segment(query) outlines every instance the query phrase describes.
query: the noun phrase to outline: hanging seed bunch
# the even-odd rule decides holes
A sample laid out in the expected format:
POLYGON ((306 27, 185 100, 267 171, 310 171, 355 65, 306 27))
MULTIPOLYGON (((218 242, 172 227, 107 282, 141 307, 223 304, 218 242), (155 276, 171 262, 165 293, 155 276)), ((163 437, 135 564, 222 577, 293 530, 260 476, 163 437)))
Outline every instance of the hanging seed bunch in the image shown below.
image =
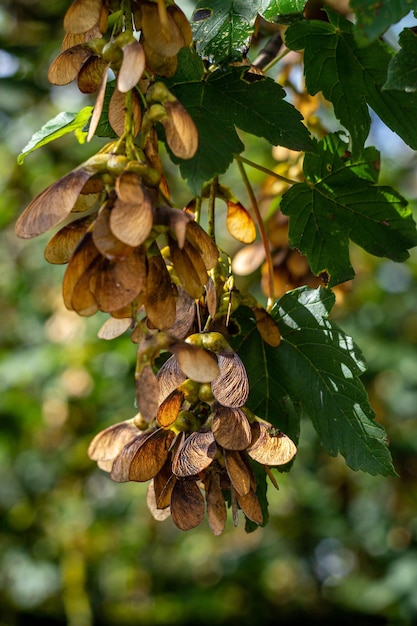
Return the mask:
MULTIPOLYGON (((147 503, 156 520, 169 516, 182 531, 199 525, 207 508, 209 525, 216 535, 223 531, 229 506, 236 524, 239 508, 247 518, 259 526, 266 521, 257 495, 256 464, 263 466, 275 485, 270 467, 286 465, 297 452, 292 440, 246 408, 250 384, 242 361, 228 341, 232 313, 241 303, 251 308, 262 339, 276 348, 281 338, 273 318, 250 296, 243 296, 235 289, 229 261, 225 263, 212 233, 207 234, 195 218, 196 199, 183 210, 173 205, 159 155, 157 127, 162 124, 168 146, 174 155, 184 160, 193 157, 198 147, 198 132, 188 112, 160 79, 176 73, 178 51, 191 44, 191 28, 183 12, 170 0, 119 2, 115 0, 75 0, 64 18, 65 35, 61 51, 49 69, 49 81, 60 86, 76 80, 81 93, 98 93, 88 127, 87 141, 93 137, 101 120, 105 98, 110 94, 107 118, 117 138, 38 195, 17 219, 16 234, 29 239, 57 227, 44 252, 48 262, 67 265, 63 281, 63 299, 67 308, 87 317, 99 311, 111 314, 98 336, 109 340, 130 329, 132 341, 137 344, 136 389, 137 416, 100 432, 91 443, 88 455, 117 482, 150 480, 147 503), (116 79, 108 85, 109 69, 116 79)), ((202 190, 201 198, 220 199, 227 207, 226 227, 235 238, 248 245, 255 240, 256 228, 251 216, 229 189, 215 182, 202 190)))
MULTIPOLYGON (((257 486, 252 464, 256 462, 264 466, 274 481, 268 467, 283 465, 291 461, 297 451, 294 443, 285 435, 254 415, 245 405, 249 394, 249 384, 244 364, 219 332, 193 333, 184 341, 171 341, 170 349, 173 353, 159 370, 156 379, 159 392, 155 418, 144 429, 142 413, 131 420, 110 427, 96 436, 89 447, 89 455, 118 482, 135 481, 141 482, 150 481, 147 498, 148 507, 156 519, 161 520, 171 515, 176 526, 182 530, 190 530, 201 523, 206 507, 210 529, 217 535, 223 531, 227 516, 227 503, 231 506, 234 523, 237 524, 238 508, 251 521, 259 525, 264 524, 263 512, 256 493, 257 486)), ((149 350, 150 345, 141 349, 149 350)))

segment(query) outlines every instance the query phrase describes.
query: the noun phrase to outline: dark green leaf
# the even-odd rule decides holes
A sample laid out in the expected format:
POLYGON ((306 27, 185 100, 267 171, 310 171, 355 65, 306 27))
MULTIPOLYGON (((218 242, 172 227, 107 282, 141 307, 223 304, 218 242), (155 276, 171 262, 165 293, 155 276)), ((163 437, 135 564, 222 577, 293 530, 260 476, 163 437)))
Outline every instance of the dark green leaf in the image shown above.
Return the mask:
POLYGON ((162 78, 160 79, 168 86, 184 83, 201 81, 203 79, 205 71, 204 64, 201 58, 193 49, 187 47, 181 49, 177 56, 178 56, 178 68, 175 74, 169 78, 162 78))
POLYGON ((244 146, 237 134, 236 127, 253 134, 264 138, 274 145, 282 145, 295 150, 312 150, 312 143, 306 128, 301 122, 302 116, 292 105, 283 100, 285 93, 282 87, 269 78, 250 73, 247 68, 232 67, 225 70, 219 70, 211 74, 207 81, 184 83, 170 86, 172 91, 190 113, 196 123, 199 135, 199 147, 195 156, 191 159, 184 161, 172 157, 175 163, 179 163, 183 177, 187 179, 192 190, 199 194, 202 184, 217 174, 224 173, 233 159, 233 154, 242 152, 244 146))
POLYGON ((390 258, 395 261, 404 261, 409 257, 408 249, 417 245, 417 234, 411 211, 406 208, 406 201, 392 188, 375 185, 379 163, 377 151, 373 148, 366 149, 358 160, 353 160, 345 153, 347 146, 337 134, 325 137, 317 146, 317 154, 307 154, 304 161, 304 172, 307 182, 295 184, 282 198, 281 211, 290 217, 289 230, 290 244, 306 255, 314 273, 327 272, 330 277, 330 286, 353 278, 354 273, 349 260, 349 238, 375 256, 390 258))
POLYGON ((375 0, 350 0, 350 7, 355 13, 358 40, 372 40, 377 38, 381 35, 391 26, 397 22, 414 8, 415 4, 414 0, 393 0, 376 2, 375 0))
POLYGON ((211 63, 222 64, 241 59, 248 49, 249 39, 254 30, 254 25, 262 0, 256 0, 252 1, 244 0, 200 0, 193 14, 192 28, 197 51, 202 56, 209 59, 211 63))
POLYGON ((314 20, 306 22, 297 22, 288 28, 286 36, 286 45, 295 50, 305 49, 304 57, 306 85, 310 95, 322 91, 325 97, 333 104, 336 116, 351 134, 354 154, 358 154, 363 146, 370 127, 369 105, 387 126, 399 135, 412 148, 417 149, 417 126, 415 122, 417 114, 417 95, 395 91, 383 91, 391 55, 384 43, 378 40, 364 48, 359 47, 352 34, 353 25, 336 13, 327 8, 330 22, 314 20))
POLYGON ((417 33, 410 29, 404 29, 400 35, 399 41, 401 49, 391 60, 388 67, 388 73, 386 82, 383 87, 384 90, 395 89, 408 91, 417 91, 417 33))
POLYGON ((362 470, 372 474, 395 475, 387 445, 386 433, 380 424, 374 421, 374 413, 359 377, 366 369, 362 353, 350 337, 327 318, 336 298, 332 292, 323 288, 315 290, 303 287, 286 294, 277 302, 271 312, 281 331, 282 341, 278 348, 272 348, 263 343, 253 322, 252 329, 235 344, 247 369, 251 388, 250 401, 254 384, 260 397, 262 387, 264 406, 269 408, 271 414, 266 418, 285 431, 279 420, 279 400, 290 398, 294 405, 301 404, 302 410, 312 421, 324 448, 332 457, 341 452, 350 468, 357 470, 362 470), (274 412, 278 420, 271 419, 274 412))
POLYGON ((40 130, 35 133, 19 155, 17 159, 18 164, 22 164, 26 156, 33 151, 71 132, 75 132, 80 143, 84 142, 86 134, 82 129, 91 115, 92 106, 82 108, 78 113, 62 112, 52 119, 47 122, 40 130))
POLYGON ((282 23, 289 23, 293 20, 301 17, 305 6, 307 4, 307 0, 267 0, 264 3, 264 7, 259 11, 263 18, 269 21, 276 21, 282 23))

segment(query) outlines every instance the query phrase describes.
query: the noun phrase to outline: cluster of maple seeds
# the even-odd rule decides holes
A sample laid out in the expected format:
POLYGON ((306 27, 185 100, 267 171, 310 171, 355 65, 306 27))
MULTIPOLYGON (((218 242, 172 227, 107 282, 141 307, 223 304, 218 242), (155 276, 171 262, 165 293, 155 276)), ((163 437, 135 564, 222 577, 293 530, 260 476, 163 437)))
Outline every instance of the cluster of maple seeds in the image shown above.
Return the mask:
MULTIPOLYGON (((201 488, 205 490, 209 524, 215 534, 222 532, 226 521, 226 502, 231 505, 236 523, 238 507, 256 524, 263 524, 262 510, 256 495, 256 483, 251 462, 260 462, 275 481, 268 468, 289 462, 297 450, 291 440, 245 408, 249 387, 245 368, 222 334, 213 331, 213 327, 225 331, 237 292, 229 291, 215 241, 197 224, 191 211, 193 202, 184 211, 172 206, 159 155, 155 124, 162 123, 168 145, 177 158, 192 158, 198 147, 198 134, 190 115, 162 82, 154 81, 153 75, 170 76, 176 71, 178 51, 191 42, 191 31, 185 16, 173 2, 130 1, 130 16, 120 15, 121 27, 107 44, 102 36, 107 30, 109 12, 119 12, 120 3, 97 0, 75 0, 63 20, 66 33, 61 52, 50 67, 49 79, 60 86, 76 79, 83 93, 98 93, 86 139, 93 137, 101 117, 109 68, 117 76, 109 107, 109 122, 119 139, 106 145, 101 151, 51 185, 29 204, 15 224, 18 236, 28 239, 60 226, 45 248, 45 258, 52 263, 67 264, 62 287, 65 307, 87 317, 103 310, 112 316, 99 333, 108 340, 131 328, 133 341, 138 344, 136 378, 137 417, 99 432, 89 448, 90 456, 117 481, 152 481, 148 493, 148 506, 158 520, 171 514, 176 525, 184 531, 201 523, 205 507, 201 488), (168 350, 172 355, 155 375, 157 358, 168 350), (225 294, 227 298, 227 316, 222 308, 225 294), (139 41, 132 32, 141 30, 139 41)), ((250 215, 227 188, 217 184, 214 194, 227 204, 227 225, 231 233, 246 244, 257 236, 250 215)), ((281 341, 277 326, 267 312, 248 296, 245 304, 252 308, 261 337, 275 347, 281 341)))
POLYGON ((257 484, 252 467, 254 461, 264 466, 276 487, 276 482, 269 468, 289 463, 296 453, 296 446, 287 436, 273 428, 271 424, 255 416, 245 405, 249 392, 249 384, 244 364, 219 332, 190 334, 184 344, 177 343, 173 354, 160 369, 157 375, 159 394, 156 419, 144 428, 143 418, 141 414, 131 420, 113 425, 97 435, 89 446, 89 456, 117 482, 136 481, 141 482, 150 481, 146 503, 156 520, 162 520, 171 515, 176 526, 182 530, 192 529, 202 522, 206 506, 210 529, 217 535, 223 531, 227 517, 227 504, 231 505, 233 520, 237 525, 239 508, 255 524, 262 525, 264 521, 262 509, 256 493, 257 484), (193 352, 191 360, 189 350, 196 347, 205 348, 206 352, 193 352))

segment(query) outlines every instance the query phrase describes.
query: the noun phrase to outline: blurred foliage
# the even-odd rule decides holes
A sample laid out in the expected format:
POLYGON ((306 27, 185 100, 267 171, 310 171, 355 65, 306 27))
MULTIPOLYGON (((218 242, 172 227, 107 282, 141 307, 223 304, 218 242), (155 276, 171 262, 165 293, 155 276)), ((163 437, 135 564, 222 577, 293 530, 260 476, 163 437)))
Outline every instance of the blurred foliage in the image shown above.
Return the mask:
MULTIPOLYGON (((357 277, 350 289, 340 292, 333 318, 360 344, 370 367, 364 377, 377 417, 389 433, 397 478, 374 477, 349 470, 342 458, 328 458, 320 448, 314 430, 304 422, 302 443, 291 474, 279 475, 280 492, 269 491, 271 520, 268 527, 247 535, 242 524, 233 530, 230 521, 222 537, 212 537, 206 524, 188 534, 177 530, 170 521, 155 523, 145 505, 145 485, 131 484, 116 485, 87 458, 87 445, 95 433, 109 424, 132 416, 133 404, 132 380, 135 354, 128 337, 107 343, 95 337, 103 319, 82 319, 64 309, 59 286, 63 268, 48 266, 43 259, 44 239, 21 243, 13 233, 13 221, 30 199, 87 155, 71 138, 64 138, 28 157, 22 166, 16 165, 16 155, 39 126, 62 110, 78 109, 79 97, 71 87, 57 91, 48 85, 45 71, 59 47, 62 18, 68 4, 63 1, 6 0, 0 8, 0 239, 0 626, 30 625, 107 626, 213 624, 293 624, 304 619, 313 624, 417 624, 417 254, 405 265, 376 260, 353 248, 357 277)), ((389 142, 390 152, 380 175, 411 199, 417 197, 415 156, 385 130, 374 129, 375 144, 389 142)))

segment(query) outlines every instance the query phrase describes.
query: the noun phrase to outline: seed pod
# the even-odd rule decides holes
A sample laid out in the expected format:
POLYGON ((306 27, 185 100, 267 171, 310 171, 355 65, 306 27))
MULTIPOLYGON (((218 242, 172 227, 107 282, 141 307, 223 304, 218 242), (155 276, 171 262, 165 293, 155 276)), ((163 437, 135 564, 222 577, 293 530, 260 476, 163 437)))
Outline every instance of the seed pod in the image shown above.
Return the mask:
POLYGON ((159 76, 168 78, 174 75, 178 66, 178 60, 176 55, 172 56, 161 55, 150 46, 146 37, 142 35, 141 40, 144 49, 146 60, 146 66, 149 71, 159 76))
POLYGON ((155 476, 163 466, 167 459, 170 446, 176 435, 171 431, 163 429, 158 429, 150 435, 145 440, 135 454, 131 459, 128 472, 129 481, 145 482, 155 476))
POLYGON ((129 471, 131 460, 139 450, 148 437, 156 431, 153 429, 148 429, 148 430, 140 432, 140 430, 136 437, 127 443, 125 445, 115 459, 111 469, 111 478, 116 482, 129 482, 129 471))
POLYGON ((114 461, 125 445, 130 442, 138 436, 139 432, 132 419, 123 422, 115 424, 97 434, 91 442, 88 449, 88 455, 90 459, 97 461, 98 467, 105 471, 110 472, 114 461))
POLYGON ((117 78, 117 88, 120 92, 125 93, 133 89, 141 78, 145 68, 145 55, 142 44, 138 41, 134 40, 134 41, 123 47, 123 58, 117 78))
POLYGON ((175 323, 176 315, 176 301, 170 276, 166 267, 165 262, 156 246, 148 251, 148 266, 146 282, 145 299, 145 308, 148 319, 155 328, 166 329, 170 327, 175 323))
POLYGON ((183 287, 193 299, 199 299, 203 292, 203 287, 208 278, 207 271, 206 273, 205 282, 202 282, 201 278, 198 273, 185 249, 181 249, 173 238, 168 235, 168 240, 171 259, 177 275, 183 287))
POLYGON ((145 365, 141 370, 135 374, 136 390, 136 402, 140 412, 144 420, 149 423, 155 419, 158 409, 158 400, 159 386, 158 381, 150 365, 145 365))
POLYGON ((238 408, 226 407, 216 403, 212 407, 214 412, 212 424, 212 428, 214 436, 219 445, 230 450, 243 450, 247 448, 251 441, 252 433, 250 425, 244 413, 238 408))
POLYGON ((263 515, 261 507, 257 496, 255 492, 251 488, 247 494, 243 495, 236 492, 237 502, 247 518, 255 523, 259 525, 263 525, 263 515))
POLYGON ((107 312, 116 311, 130 303, 135 299, 142 289, 144 285, 146 274, 145 250, 141 247, 135 249, 133 253, 126 257, 115 261, 105 258, 100 259, 93 270, 89 283, 90 289, 97 301, 100 310, 107 312))
POLYGON ((187 377, 181 370, 176 357, 173 355, 168 358, 166 362, 162 365, 157 374, 157 378, 159 386, 159 403, 162 403, 167 396, 183 382, 185 381, 187 377))
POLYGON ((257 307, 253 309, 255 316, 257 329, 265 343, 273 347, 277 347, 280 343, 281 339, 281 335, 278 327, 275 321, 272 317, 266 310, 261 307, 257 307))
POLYGON ((77 220, 60 229, 49 241, 44 252, 44 256, 47 261, 52 264, 63 264, 68 263, 77 246, 85 234, 88 228, 95 218, 91 215, 85 218, 77 220))
POLYGON ((153 483, 153 479, 148 486, 146 497, 146 502, 149 510, 152 515, 156 521, 163 521, 170 516, 170 510, 169 506, 163 508, 159 508, 156 501, 155 492, 153 483))
POLYGON ((174 423, 178 416, 179 412, 184 400, 184 394, 176 389, 174 389, 169 395, 159 406, 157 413, 156 419, 159 425, 165 427, 169 427, 174 423))
POLYGON ((252 424, 252 443, 247 449, 249 456, 256 461, 262 464, 270 466, 277 466, 286 464, 295 456, 297 449, 295 445, 289 437, 268 423, 260 421, 257 421, 252 424))
POLYGON ((192 328, 196 313, 195 302, 187 292, 183 288, 179 287, 178 290, 178 296, 176 299, 176 315, 174 324, 166 331, 172 336, 178 339, 183 339, 188 335, 192 328))
MULTIPOLYGON (((152 481, 154 489, 156 506, 160 509, 164 509, 170 505, 172 491, 176 481, 176 477, 172 474, 171 467, 171 460, 168 456, 168 458, 164 465, 152 481)), ((177 446, 178 436, 173 445, 173 446, 177 446)))
POLYGON ((179 10, 175 12, 175 20, 171 12, 174 7, 168 7, 165 12, 163 23, 160 21, 161 16, 155 3, 145 2, 141 2, 141 25, 143 33, 153 50, 159 54, 169 57, 176 55, 182 47, 186 46, 185 40, 189 41, 189 32, 180 20, 179 12, 183 12, 177 7, 174 8, 179 10), (176 24, 179 23, 180 27, 176 24))
POLYGON ((110 340, 120 336, 127 330, 132 326, 132 317, 124 318, 117 318, 111 317, 102 325, 97 334, 98 338, 106 340, 110 340))
POLYGON ((218 376, 219 370, 216 357, 209 352, 198 347, 184 342, 178 342, 177 344, 170 346, 170 351, 174 353, 178 360, 180 368, 185 375, 194 381, 203 383, 210 382, 218 376))
POLYGON ((238 202, 227 201, 227 210, 226 225, 229 232, 234 238, 243 243, 250 244, 256 239, 256 229, 254 221, 246 209, 238 202))
POLYGON ((233 487, 239 495, 247 495, 251 488, 252 479, 250 470, 243 460, 240 453, 238 451, 228 450, 224 450, 224 456, 227 472, 233 487))
MULTIPOLYGON (((64 275, 62 288, 64 304, 70 310, 74 310, 81 311, 87 308, 87 301, 85 306, 81 304, 77 305, 74 298, 77 287, 89 268, 100 255, 93 242, 91 233, 87 232, 78 245, 67 267, 64 275)), ((87 299, 90 293, 88 288, 87 291, 82 290, 82 294, 87 299)))
POLYGON ((189 530, 199 525, 204 517, 204 508, 205 510, 204 498, 195 480, 189 479, 183 479, 176 482, 171 495, 171 512, 172 520, 179 529, 184 530, 189 530))
POLYGON ((90 56, 80 69, 77 82, 78 87, 81 92, 87 94, 91 94, 95 92, 99 89, 103 79, 103 75, 107 70, 107 62, 102 57, 94 56, 90 56))
POLYGON ((200 254, 207 270, 212 269, 217 263, 219 255, 219 251, 215 242, 195 220, 188 222, 186 235, 188 240, 200 254))
POLYGON ((113 206, 110 218, 110 226, 113 233, 119 240, 133 247, 138 246, 146 240, 152 228, 153 222, 153 213, 151 200, 148 193, 141 183, 138 177, 133 172, 125 171, 117 178, 116 189, 118 197, 113 206))
POLYGON ((184 477, 197 475, 211 464, 217 453, 217 448, 212 431, 206 432, 194 432, 187 438, 178 455, 172 465, 172 470, 175 475, 179 477, 184 477))
MULTIPOLYGON (((63 177, 51 185, 34 199, 26 208, 17 221, 15 227, 16 236, 23 238, 31 238, 41 234, 52 228, 68 217, 80 193, 88 179, 98 172, 99 163, 95 164, 93 160, 86 162, 63 177)), ((97 159, 97 161, 102 161, 102 159, 97 159)), ((107 154, 104 159, 107 160, 107 154)))
MULTIPOLYGON (((126 94, 121 92, 116 88, 115 88, 110 100, 108 114, 109 122, 112 128, 119 137, 124 133, 125 129, 126 105, 125 101, 126 97, 126 94)), ((140 130, 142 121, 142 114, 139 97, 135 90, 131 92, 132 104, 133 128, 133 136, 136 137, 140 130)))
POLYGON ((99 88, 94 106, 92 115, 89 122, 89 126, 86 140, 89 142, 93 137, 95 133, 100 120, 103 108, 106 89, 108 75, 108 71, 110 67, 110 63, 107 63, 103 71, 103 76, 102 81, 99 88))
POLYGON ((240 358, 236 353, 233 352, 226 355, 218 354, 218 362, 220 373, 218 377, 212 383, 212 388, 213 394, 217 401, 224 406, 236 408, 242 406, 246 403, 249 393, 249 382, 246 370, 240 358))
POLYGON ((189 159, 193 157, 197 151, 199 139, 197 129, 193 120, 188 112, 177 99, 175 102, 165 102, 164 106, 167 116, 161 119, 161 123, 164 127, 167 141, 169 147, 175 156, 182 159, 189 159))
POLYGON ((176 208, 163 205, 157 207, 155 217, 155 225, 164 225, 171 229, 174 233, 179 247, 183 249, 185 241, 188 223, 194 219, 190 214, 176 208))
POLYGON ((111 260, 119 259, 122 260, 134 252, 134 247, 130 246, 123 242, 114 235, 110 227, 110 218, 112 209, 114 202, 114 198, 110 198, 106 204, 101 207, 93 226, 92 231, 93 242, 102 255, 111 260))
POLYGON ((219 476, 217 472, 210 472, 204 482, 206 494, 207 513, 209 525, 214 535, 219 536, 224 529, 227 518, 227 511, 223 493, 220 484, 219 476))
POLYGON ((49 68, 48 73, 48 79, 51 84, 60 86, 69 84, 76 79, 81 69, 84 65, 94 54, 92 50, 90 50, 88 46, 83 43, 80 43, 63 51, 54 59, 49 68))
POLYGON ((64 18, 64 28, 66 32, 75 33, 82 33, 92 28, 100 22, 103 5, 103 0, 75 0, 73 2, 67 11, 64 18))

